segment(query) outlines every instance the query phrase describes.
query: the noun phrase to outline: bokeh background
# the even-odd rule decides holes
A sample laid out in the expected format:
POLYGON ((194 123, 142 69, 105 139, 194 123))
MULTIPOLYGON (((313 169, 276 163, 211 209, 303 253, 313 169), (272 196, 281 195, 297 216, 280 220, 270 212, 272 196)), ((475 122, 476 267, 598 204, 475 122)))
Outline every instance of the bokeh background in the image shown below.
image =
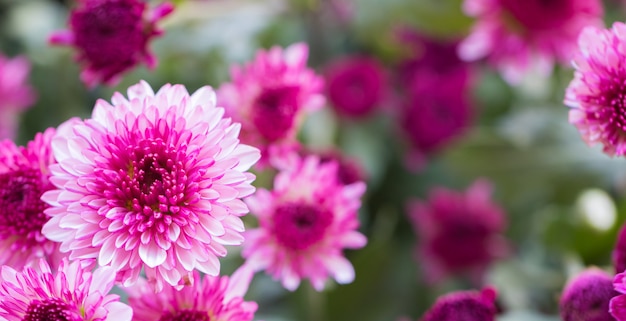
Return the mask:
MULTIPOLYGON (((450 277, 434 286, 425 281, 422 266, 414 254, 418 238, 406 214, 407 200, 425 198, 435 185, 462 191, 478 178, 486 178, 494 184, 493 200, 505 210, 507 221, 505 236, 512 245, 511 255, 490 265, 485 279, 499 290, 500 320, 523 321, 558 320, 558 298, 567 279, 587 266, 594 265, 612 271, 610 259, 616 235, 626 216, 626 168, 622 159, 613 159, 584 144, 575 128, 568 123, 568 109, 563 103, 564 91, 573 76, 572 68, 560 65, 548 79, 529 74, 518 86, 510 86, 489 66, 481 62, 472 65, 472 120, 463 131, 416 166, 409 166, 410 144, 400 131, 395 109, 404 102, 400 77, 405 62, 416 54, 413 47, 398 37, 398 30, 409 30, 423 37, 446 42, 462 39, 468 32, 473 20, 462 13, 460 0, 178 0, 176 11, 161 22, 165 34, 150 44, 160 64, 152 71, 141 66, 128 73, 117 86, 86 88, 77 77, 81 69, 73 60, 72 48, 48 46, 47 37, 55 30, 64 29, 73 1, 31 0, 0 0, 0 51, 10 57, 22 55, 31 61, 30 83, 37 93, 37 101, 21 117, 17 142, 24 144, 36 133, 75 116, 87 118, 98 98, 106 99, 145 78, 155 89, 166 83, 183 83, 190 92, 206 84, 217 88, 228 79, 230 66, 251 60, 258 49, 307 42, 310 48, 309 66, 322 74, 332 61, 355 53, 376 59, 385 68, 387 95, 371 114, 361 118, 339 117, 330 105, 308 117, 298 137, 309 148, 336 148, 357 160, 366 174, 367 190, 360 213, 362 232, 369 238, 366 248, 345 253, 356 269, 356 281, 348 285, 334 285, 317 294, 305 281, 293 294, 262 273, 256 275, 246 299, 259 302, 257 320, 341 321, 350 320, 370 321, 407 319, 416 321, 438 296, 453 290, 475 288, 475 284, 462 277, 450 277)), ((605 1, 605 23, 626 19, 626 11, 619 1, 605 1)), ((223 273, 231 273, 242 261, 236 248, 223 261, 223 273)), ((269 187, 272 177, 260 172, 255 185, 269 187)))

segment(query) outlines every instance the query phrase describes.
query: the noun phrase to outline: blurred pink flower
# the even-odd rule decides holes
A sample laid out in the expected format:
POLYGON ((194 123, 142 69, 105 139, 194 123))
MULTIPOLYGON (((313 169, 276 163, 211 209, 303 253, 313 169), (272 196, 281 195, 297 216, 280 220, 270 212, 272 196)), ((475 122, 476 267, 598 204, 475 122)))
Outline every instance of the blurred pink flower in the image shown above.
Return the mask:
POLYGON ((491 200, 491 184, 485 180, 478 180, 471 185, 466 192, 458 192, 442 188, 431 189, 428 202, 415 201, 410 204, 408 214, 419 240, 417 255, 417 259, 424 268, 426 281, 430 283, 436 283, 449 274, 462 273, 468 273, 476 283, 481 283, 484 271, 494 259, 505 257, 509 250, 508 244, 501 234, 505 227, 505 216, 503 210, 491 200))
POLYGON ((185 320, 204 321, 252 321, 257 308, 257 303, 243 300, 243 298, 253 277, 253 272, 244 266, 237 270, 231 277, 225 276, 213 276, 205 275, 203 280, 198 272, 193 273, 193 285, 183 287, 180 291, 168 286, 161 293, 155 293, 154 289, 141 277, 134 286, 125 289, 129 296, 128 301, 134 312, 133 321, 181 321, 185 320))
POLYGON ((626 223, 621 228, 617 236, 616 241, 614 248, 612 252, 612 261, 614 269, 616 274, 619 273, 626 272, 626 223))
POLYGON ((260 50, 253 61, 242 67, 234 66, 231 71, 232 81, 221 86, 218 92, 218 105, 225 107, 227 116, 238 122, 242 122, 242 142, 260 148, 262 152, 262 158, 257 166, 266 166, 273 149, 277 149, 282 154, 284 149, 292 150, 298 146, 296 136, 305 115, 323 106, 325 100, 322 93, 324 84, 323 79, 306 66, 308 55, 308 45, 299 42, 284 49, 276 46, 267 51, 260 50))
POLYGON ((365 184, 361 181, 346 186, 337 180, 338 164, 333 161, 321 163, 317 156, 307 156, 290 169, 279 172, 274 181, 274 190, 259 189, 254 195, 246 199, 252 213, 258 218, 260 227, 246 232, 243 253, 247 263, 256 270, 265 270, 276 279, 280 279, 285 288, 292 291, 296 289, 303 278, 308 278, 316 290, 321 291, 329 275, 333 276, 337 282, 344 284, 352 282, 354 278, 354 270, 350 262, 341 253, 344 248, 357 249, 366 245, 366 237, 356 230, 359 226, 357 212, 361 204, 360 199, 365 190, 365 184))
POLYGON ((577 36, 586 25, 602 26, 603 10, 601 0, 558 0, 554 1, 534 0, 465 0, 463 6, 466 14, 477 19, 470 34, 460 45, 459 53, 462 58, 469 61, 485 58, 498 69, 506 81, 513 84, 519 82, 524 74, 532 67, 546 77, 550 75, 555 62, 568 64, 576 47, 577 36))
POLYGON ((227 251, 224 245, 241 245, 244 226, 240 217, 248 213, 248 208, 240 199, 253 193, 254 174, 246 172, 259 158, 259 150, 240 144, 238 138, 240 126, 223 117, 224 109, 215 107, 215 94, 209 87, 203 87, 190 96, 183 85, 165 85, 155 94, 149 85, 144 81, 128 88, 128 99, 116 92, 110 104, 100 99, 96 104, 91 118, 84 121, 73 119, 64 124, 53 141, 52 149, 59 164, 51 166, 52 182, 58 189, 47 192, 41 198, 52 206, 45 212, 52 217, 44 226, 43 234, 50 239, 61 243, 61 251, 70 253, 70 258, 98 258, 99 265, 113 267, 118 274, 118 280, 128 285, 136 281, 142 269, 159 292, 165 284, 179 287, 193 280, 191 271, 195 269, 210 275, 218 275, 220 270, 219 257, 225 256, 227 251))
POLYGON ((48 40, 52 44, 74 46, 77 51, 76 59, 84 65, 81 75, 81 79, 87 86, 92 87, 100 83, 108 85, 115 85, 121 78, 122 74, 133 68, 141 62, 145 62, 149 68, 154 68, 156 64, 156 59, 150 52, 148 48, 149 41, 164 32, 156 27, 157 22, 173 11, 174 7, 170 2, 164 2, 149 12, 146 12, 147 6, 146 2, 139 0, 79 0, 77 8, 72 9, 69 20, 69 30, 59 31, 52 34, 48 40))
POLYGON ((618 295, 614 296, 610 301, 609 306, 609 311, 614 318, 618 321, 626 321, 626 272, 623 272, 616 275, 613 280, 613 284, 614 288, 618 295))
POLYGON ((577 127, 584 141, 590 146, 599 143, 603 145, 603 152, 611 156, 626 156, 626 103, 623 98, 626 79, 626 69, 621 62, 626 56, 622 47, 625 40, 626 23, 615 22, 612 29, 599 29, 592 27, 585 28, 581 34, 579 40, 580 50, 578 50, 573 60, 573 64, 576 69, 574 77, 566 91, 564 103, 570 107, 569 116, 569 121, 577 127))
POLYGON ((616 320, 609 314, 609 301, 618 293, 613 290, 612 277, 607 273, 597 268, 588 268, 568 281, 561 296, 559 306, 560 314, 563 321, 612 321, 616 320))
POLYGON ((30 70, 30 64, 25 57, 18 57, 10 59, 0 54, 0 140, 5 139, 15 139, 19 121, 19 115, 25 111, 35 100, 35 94, 33 90, 27 83, 28 77, 30 70))
POLYGON ((27 266, 23 271, 18 271, 6 266, 2 267, 0 277, 0 319, 9 321, 54 320, 89 321, 130 321, 133 313, 131 308, 119 301, 119 296, 114 294, 108 294, 115 282, 115 271, 109 267, 101 267, 92 272, 82 268, 84 262, 76 261, 69 263, 64 258, 54 275, 45 260, 39 263, 39 270, 27 266))
POLYGON ((387 84, 383 68, 379 62, 373 58, 362 56, 352 56, 343 58, 333 61, 327 66, 325 75, 328 98, 330 102, 338 114, 349 117, 363 117, 369 115, 382 101, 385 95, 387 84))
POLYGON ((494 288, 488 287, 478 291, 458 291, 446 294, 438 298, 431 308, 430 308, 419 321, 495 321, 495 316, 497 312, 495 301, 497 293, 494 288))
POLYGON ((21 269, 26 265, 30 265, 44 258, 53 266, 58 265, 62 256, 58 250, 58 244, 47 239, 41 233, 42 226, 48 221, 49 217, 44 214, 44 210, 49 206, 40 199, 43 193, 54 188, 49 179, 50 175, 49 166, 55 162, 51 149, 51 140, 55 133, 54 128, 49 128, 45 132, 37 134, 34 139, 28 143, 26 147, 18 146, 10 140, 0 141, 0 265, 7 265, 16 269, 21 269))

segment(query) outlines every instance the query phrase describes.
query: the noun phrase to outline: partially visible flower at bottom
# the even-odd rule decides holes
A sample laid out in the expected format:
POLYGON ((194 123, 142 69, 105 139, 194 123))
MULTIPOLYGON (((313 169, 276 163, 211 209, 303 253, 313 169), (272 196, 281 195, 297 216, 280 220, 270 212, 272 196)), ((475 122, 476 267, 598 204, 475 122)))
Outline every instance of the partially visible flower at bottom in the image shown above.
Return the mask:
POLYGON ((0 139, 14 139, 16 135, 19 121, 20 114, 26 110, 35 100, 35 94, 32 89, 27 83, 30 67, 29 61, 23 57, 18 57, 11 59, 4 57, 0 52, 0 139))
POLYGON ((253 271, 244 265, 234 272, 232 277, 224 276, 220 277, 207 275, 202 279, 196 270, 193 275, 194 279, 193 285, 185 286, 179 291, 171 287, 167 287, 161 292, 155 293, 154 289, 145 279, 141 279, 133 286, 126 289, 129 296, 129 303, 134 311, 134 321, 180 321, 184 320, 203 321, 251 321, 257 309, 257 303, 243 300, 243 298, 253 277, 253 271))
POLYGON ((564 289, 560 300, 559 307, 561 317, 563 321, 614 321, 609 312, 609 302, 617 293, 613 290, 612 279, 609 274, 597 268, 589 268, 569 280, 564 289))
POLYGON ((613 284, 614 290, 618 292, 618 295, 614 296, 610 301, 609 306, 609 311, 614 318, 618 321, 626 321, 626 272, 623 272, 616 275, 613 279, 613 284))
POLYGON ((626 223, 621 228, 618 234, 616 242, 612 254, 612 261, 616 274, 621 273, 626 271, 626 223))
POLYGON ((480 291, 457 291, 439 297, 433 305, 424 315, 419 321, 491 321, 495 320, 497 309, 495 303, 497 293, 495 289, 491 287, 487 287, 480 291))
POLYGON ((18 272, 11 267, 3 266, 0 273, 0 320, 19 321, 61 320, 74 321, 130 321, 133 313, 132 309, 127 305, 119 301, 119 296, 114 294, 108 294, 115 282, 115 272, 113 268, 107 267, 101 267, 92 272, 82 267, 88 265, 85 261, 77 260, 70 263, 64 259, 58 268, 57 272, 53 274, 49 265, 43 259, 39 264, 39 271, 29 266, 18 272))

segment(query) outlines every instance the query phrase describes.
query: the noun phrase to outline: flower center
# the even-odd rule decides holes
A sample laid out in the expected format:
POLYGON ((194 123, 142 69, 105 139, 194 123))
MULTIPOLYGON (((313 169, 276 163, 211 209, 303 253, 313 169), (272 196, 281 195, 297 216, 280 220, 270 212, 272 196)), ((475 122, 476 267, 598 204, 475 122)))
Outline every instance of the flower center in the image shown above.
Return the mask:
POLYGON ((431 244, 433 250, 448 267, 453 268, 463 268, 488 261, 492 256, 488 249, 492 234, 488 227, 477 221, 466 219, 457 218, 446 221, 445 226, 433 240, 431 244))
POLYGON ((31 302, 27 309, 24 317, 21 321, 77 321, 81 319, 75 314, 77 313, 71 311, 70 306, 66 303, 57 298, 53 298, 42 301, 35 300, 31 302))
POLYGON ((41 227, 47 222, 47 218, 43 212, 47 205, 40 198, 45 189, 41 175, 38 171, 31 169, 21 169, 21 170, 0 174, 0 238, 6 238, 14 236, 21 236, 27 239, 26 244, 13 244, 24 248, 12 248, 12 250, 19 250, 30 249, 34 243, 44 242, 45 238, 41 234, 41 227))
POLYGON ((295 250, 303 250, 322 239, 327 229, 333 221, 332 213, 311 205, 305 204, 292 203, 290 204, 285 204, 277 208, 274 213, 274 233, 279 243, 288 248, 295 250))
POLYGON ((292 127, 299 107, 297 99, 298 95, 298 87, 292 86, 286 86, 277 88, 265 88, 255 102, 252 112, 252 120, 257 129, 262 136, 269 141, 275 141, 285 137, 292 127))
POLYGON ((590 111, 586 115, 590 122, 595 123, 606 123, 605 131, 606 131, 608 140, 613 144, 617 144, 626 138, 626 86, 619 80, 626 78, 623 74, 613 79, 605 81, 598 86, 601 90, 599 94, 581 95, 581 101, 593 105, 599 106, 601 108, 595 108, 590 111))
POLYGON ((166 312, 162 315, 158 321, 212 321, 207 312, 198 311, 192 310, 181 310, 183 311, 170 312, 166 312))

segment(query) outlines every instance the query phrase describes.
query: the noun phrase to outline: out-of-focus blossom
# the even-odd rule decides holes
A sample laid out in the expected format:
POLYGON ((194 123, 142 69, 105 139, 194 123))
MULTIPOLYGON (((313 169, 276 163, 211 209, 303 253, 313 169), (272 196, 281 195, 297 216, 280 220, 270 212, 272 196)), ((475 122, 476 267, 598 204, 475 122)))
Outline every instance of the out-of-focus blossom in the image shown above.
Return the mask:
POLYGON ((246 232, 243 255, 247 259, 246 263, 256 270, 265 270, 276 279, 280 280, 287 290, 296 290, 302 278, 308 278, 316 290, 321 291, 329 275, 342 284, 353 282, 355 274, 351 264, 343 255, 343 248, 357 249, 366 245, 366 237, 356 230, 359 226, 357 212, 361 204, 360 199, 365 190, 365 184, 361 182, 345 185, 338 181, 338 164, 333 161, 322 163, 317 156, 308 156, 289 169, 279 173, 274 180, 274 190, 259 189, 254 195, 246 199, 251 211, 259 220, 260 227, 246 232))
POLYGON ((227 116, 238 122, 242 122, 242 134, 241 138, 244 143, 260 148, 262 153, 262 158, 258 165, 262 167, 267 164, 272 154, 283 154, 298 147, 296 135, 305 115, 323 106, 325 100, 322 94, 324 84, 323 79, 306 66, 308 55, 308 48, 306 44, 298 43, 283 49, 279 47, 274 47, 267 51, 262 50, 258 52, 254 60, 242 67, 234 66, 231 71, 232 81, 221 86, 218 92, 218 105, 225 107, 227 116))
POLYGON ((115 85, 121 78, 122 74, 133 68, 138 64, 144 62, 150 68, 155 68, 157 59, 150 53, 148 46, 151 39, 164 33, 156 25, 158 21, 173 11, 174 7, 167 1, 148 11, 146 2, 139 0, 79 0, 76 8, 72 10, 69 20, 69 30, 56 32, 50 36, 49 42, 53 44, 73 46, 77 50, 76 59, 83 64, 81 79, 86 85, 92 87, 100 83, 108 85, 115 85))
POLYGON ((626 321, 626 272, 623 272, 616 275, 613 280, 613 285, 614 289, 619 293, 611 299, 609 305, 609 311, 614 318, 618 321, 626 321))
POLYGON ((10 140, 0 141, 0 265, 7 265, 19 270, 26 265, 31 265, 42 259, 46 259, 53 267, 60 263, 61 255, 58 250, 58 244, 47 239, 41 233, 42 226, 50 219, 43 212, 49 206, 40 199, 44 192, 54 188, 49 179, 50 175, 49 166, 55 162, 51 149, 51 140, 56 131, 51 128, 42 133, 38 133, 25 147, 17 146, 10 140))
POLYGON ((325 76, 328 99, 338 114, 349 117, 361 117, 369 115, 381 102, 385 95, 387 85, 383 69, 379 62, 373 58, 362 56, 355 56, 351 57, 345 57, 333 62, 327 67, 327 71, 325 76))
POLYGON ((152 321, 156 320, 167 321, 252 321, 257 307, 256 302, 246 301, 243 298, 253 277, 253 272, 245 266, 237 270, 231 277, 225 276, 212 276, 206 275, 202 279, 197 271, 193 273, 193 285, 183 287, 180 291, 168 286, 161 293, 155 293, 154 289, 141 277, 134 286, 125 289, 129 296, 129 304, 134 310, 133 321, 152 321))
POLYGON ((509 248, 508 244, 501 234, 505 227, 505 216, 503 211, 491 198, 491 184, 484 180, 478 180, 471 185, 466 192, 458 192, 442 188, 436 188, 431 190, 428 201, 414 201, 409 206, 409 217, 419 238, 417 259, 424 268, 426 281, 434 284, 449 274, 462 273, 468 273, 476 283, 480 283, 485 269, 496 259, 505 256, 508 252, 509 248))
POLYGON ((7 266, 2 267, 0 277, 0 319, 11 321, 58 320, 81 321, 131 321, 133 310, 127 305, 119 301, 119 296, 114 294, 108 294, 115 282, 115 270, 109 267, 100 267, 92 272, 81 266, 91 265, 80 261, 74 261, 70 263, 64 259, 61 263, 56 273, 52 273, 51 268, 44 260, 40 261, 38 270, 28 266, 22 271, 17 271, 7 266))
POLYGON ((298 166, 303 157, 312 156, 319 157, 321 163, 332 162, 336 162, 338 166, 337 173, 337 178, 340 183, 347 185, 361 181, 365 181, 367 176, 361 164, 355 159, 344 154, 338 149, 320 150, 300 149, 300 152, 292 152, 279 158, 274 158, 271 165, 278 170, 284 170, 286 171, 298 166))
POLYGON ((570 107, 569 116, 569 121, 577 127, 584 141, 590 146, 599 143, 603 145, 603 152, 611 156, 626 156, 626 102, 623 98, 626 80, 626 70, 622 62, 626 57, 622 47, 625 40, 626 23, 615 22, 612 29, 600 29, 593 27, 585 28, 581 34, 579 40, 580 47, 573 60, 573 64, 576 69, 574 77, 566 91, 564 103, 570 107))
POLYGON ((551 74, 554 63, 568 64, 576 48, 576 39, 583 28, 587 26, 602 26, 603 10, 601 0, 557 0, 553 1, 535 0, 465 0, 463 6, 465 13, 477 19, 470 34, 460 45, 459 54, 462 58, 469 61, 485 58, 499 70, 505 80, 514 84, 519 82, 525 73, 532 69, 547 77, 551 74))
POLYGON ((0 54, 0 140, 5 139, 15 139, 19 121, 20 114, 26 110, 35 100, 35 95, 33 90, 27 83, 28 77, 30 70, 30 64, 26 58, 22 57, 18 57, 10 59, 0 54))
POLYGON ((621 228, 617 236, 616 242, 612 254, 612 261, 614 269, 616 274, 626 272, 626 224, 621 227, 621 228))
POLYGON ((246 172, 260 157, 258 149, 238 143, 240 125, 223 116, 224 110, 215 106, 215 94, 209 87, 203 87, 190 96, 183 85, 165 85, 155 94, 149 85, 143 82, 128 88, 128 99, 119 93, 115 93, 110 104, 103 100, 97 102, 90 119, 83 121, 72 119, 60 127, 51 147, 59 164, 51 165, 52 181, 57 189, 45 193, 42 199, 52 206, 45 211, 52 217, 44 226, 43 234, 50 239, 61 243, 61 252, 70 252, 70 258, 97 258, 100 265, 113 267, 118 274, 118 280, 128 285, 136 281, 142 269, 159 292, 165 284, 179 287, 193 281, 192 270, 197 269, 209 275, 218 275, 221 266, 218 258, 227 255, 226 245, 241 245, 244 226, 240 217, 248 213, 248 208, 240 199, 253 193, 254 174, 246 172))
POLYGON ((618 294, 613 288, 612 277, 605 272, 597 268, 589 268, 568 281, 563 291, 559 305, 561 317, 563 321, 612 321, 616 320, 609 314, 609 302, 611 298, 618 294))
POLYGON ((497 294, 495 288, 487 287, 480 291, 457 291, 439 297, 433 305, 424 315, 419 321, 494 321, 497 311, 495 301, 497 294))

